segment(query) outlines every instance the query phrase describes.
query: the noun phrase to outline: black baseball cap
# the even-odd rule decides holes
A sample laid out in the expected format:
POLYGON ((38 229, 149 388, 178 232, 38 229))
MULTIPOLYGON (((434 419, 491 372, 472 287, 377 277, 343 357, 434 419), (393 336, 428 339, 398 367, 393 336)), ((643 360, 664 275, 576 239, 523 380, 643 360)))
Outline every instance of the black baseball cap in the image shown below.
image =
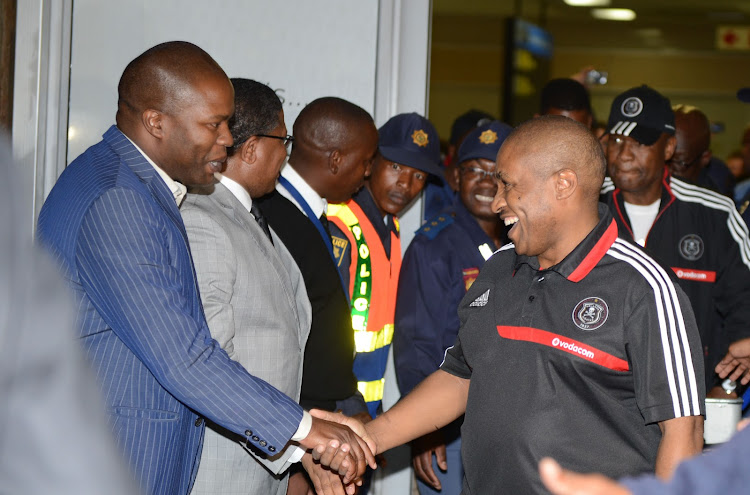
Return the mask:
POLYGON ((499 150, 502 144, 511 132, 512 128, 508 125, 502 122, 496 120, 485 124, 481 125, 468 134, 462 143, 457 154, 457 163, 460 164, 466 161, 474 159, 482 158, 495 161, 499 150))
POLYGON ((607 127, 607 133, 614 135, 621 135, 630 137, 642 144, 649 146, 655 143, 664 132, 670 135, 675 135, 675 122, 670 100, 645 84, 639 87, 632 88, 617 96, 612 104, 607 127))
POLYGON ((395 116, 388 120, 379 130, 379 152, 386 159, 439 177, 443 176, 443 170, 440 166, 440 149, 438 133, 429 120, 416 113, 403 113, 395 116))

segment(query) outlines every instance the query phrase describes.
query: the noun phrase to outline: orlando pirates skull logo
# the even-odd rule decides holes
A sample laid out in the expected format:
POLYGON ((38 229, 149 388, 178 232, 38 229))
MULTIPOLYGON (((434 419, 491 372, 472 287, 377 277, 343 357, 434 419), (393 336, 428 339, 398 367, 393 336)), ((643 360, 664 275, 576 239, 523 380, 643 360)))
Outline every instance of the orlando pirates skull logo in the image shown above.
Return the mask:
POLYGON ((698 260, 702 255, 704 251, 704 244, 701 238, 694 234, 690 234, 683 237, 680 241, 678 246, 680 255, 684 258, 691 261, 698 260))
POLYGON ((607 304, 603 299, 596 297, 589 297, 579 302, 575 307, 572 314, 572 319, 576 326, 583 330, 591 331, 600 328, 606 322, 608 315, 608 308, 607 304))
POLYGON ((621 108, 621 113, 626 117, 634 117, 638 115, 642 112, 643 108, 643 103, 639 98, 635 97, 629 97, 622 103, 621 108))

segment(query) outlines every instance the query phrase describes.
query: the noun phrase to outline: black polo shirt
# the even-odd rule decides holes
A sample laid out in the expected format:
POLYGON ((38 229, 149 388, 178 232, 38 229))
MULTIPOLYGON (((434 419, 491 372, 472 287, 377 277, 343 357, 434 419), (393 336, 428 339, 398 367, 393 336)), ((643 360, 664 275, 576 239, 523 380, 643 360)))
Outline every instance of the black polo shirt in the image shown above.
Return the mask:
POLYGON ((653 471, 661 434, 657 422, 678 417, 702 414, 705 395, 699 335, 688 299, 663 268, 635 246, 618 238, 617 227, 606 205, 599 204, 599 224, 560 264, 540 271, 537 259, 517 255, 512 244, 501 249, 487 263, 459 306, 461 326, 455 345, 447 351, 442 370, 471 380, 463 430, 464 494, 521 493, 547 493, 538 477, 537 464, 542 457, 551 456, 567 468, 585 472, 599 471, 610 477, 653 471))

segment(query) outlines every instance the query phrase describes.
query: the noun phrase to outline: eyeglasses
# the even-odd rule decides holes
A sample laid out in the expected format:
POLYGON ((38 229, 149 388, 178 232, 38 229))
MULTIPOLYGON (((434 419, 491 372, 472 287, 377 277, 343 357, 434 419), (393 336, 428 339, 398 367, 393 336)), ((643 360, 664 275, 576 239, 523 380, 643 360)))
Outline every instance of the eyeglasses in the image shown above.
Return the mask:
POLYGON ((263 134, 257 134, 254 136, 260 137, 264 137, 282 140, 285 147, 286 148, 288 149, 290 144, 292 143, 294 139, 292 135, 280 136, 271 135, 263 134))
POLYGON ((461 167, 460 170, 465 176, 471 179, 483 180, 488 177, 493 180, 495 180, 495 171, 488 171, 481 168, 475 167, 461 167))

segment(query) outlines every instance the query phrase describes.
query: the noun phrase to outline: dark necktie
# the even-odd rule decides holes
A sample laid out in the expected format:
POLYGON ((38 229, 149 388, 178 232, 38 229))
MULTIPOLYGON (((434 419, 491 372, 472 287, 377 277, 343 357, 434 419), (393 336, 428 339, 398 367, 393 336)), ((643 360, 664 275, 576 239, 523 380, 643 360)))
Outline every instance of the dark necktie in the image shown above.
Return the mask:
POLYGON ((268 238, 273 246, 273 242, 269 226, 267 220, 263 215, 261 211, 256 202, 252 202, 250 213, 254 216, 254 217, 257 222, 268 238))
POLYGON ((329 228, 329 224, 326 213, 324 213, 326 212, 322 213, 319 219, 324 229, 328 235, 329 239, 331 237, 331 233, 329 228))

